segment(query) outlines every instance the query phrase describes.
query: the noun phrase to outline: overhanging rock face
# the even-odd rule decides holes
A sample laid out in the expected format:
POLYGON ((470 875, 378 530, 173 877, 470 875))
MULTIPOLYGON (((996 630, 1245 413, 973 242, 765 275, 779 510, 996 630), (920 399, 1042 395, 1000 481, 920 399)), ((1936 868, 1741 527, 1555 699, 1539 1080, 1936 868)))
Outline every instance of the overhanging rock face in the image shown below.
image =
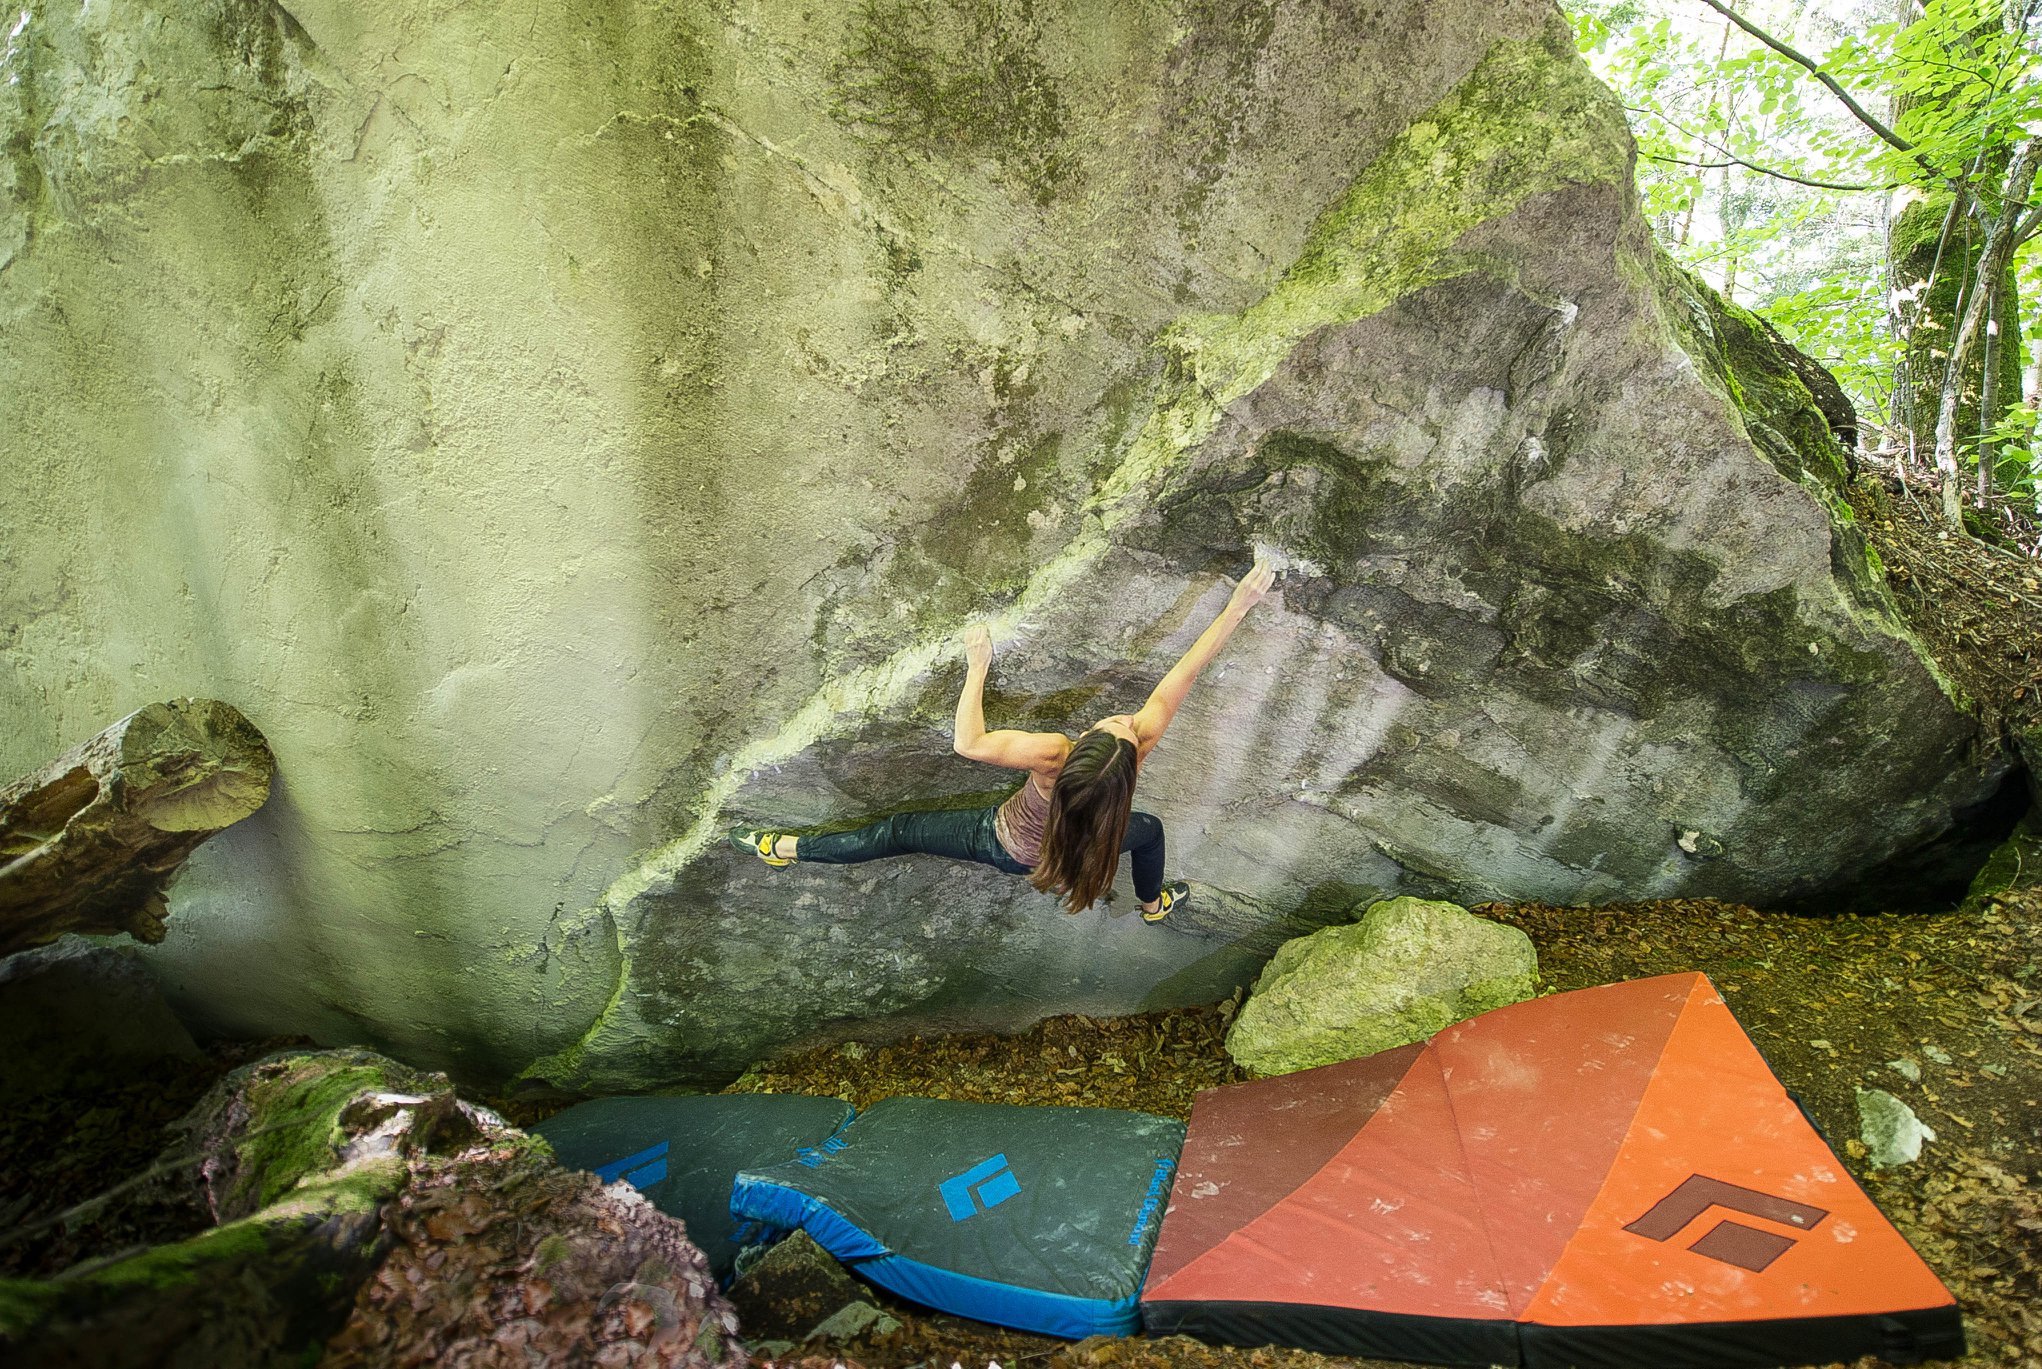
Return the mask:
POLYGON ((16 38, 4 117, 24 137, 0 249, 8 426, 39 478, 0 492, 13 540, 0 610, 19 675, 0 701, 46 732, 5 741, 30 765, 143 677, 238 701, 277 750, 279 798, 191 862, 166 956, 182 993, 220 1028, 371 1038, 405 1058, 611 1089, 723 1073, 791 1040, 1207 1000, 1243 981, 1279 937, 1376 896, 1784 898, 1816 892, 1942 831, 2000 772, 1895 621, 1832 492, 1838 463, 1792 369, 1658 257, 1632 200, 1628 135, 1546 0, 1007 7, 955 0, 602 11, 545 1, 424 16, 396 3, 129 7, 36 15, 16 38), (1068 919, 1018 881, 927 861, 773 872, 716 844, 733 822, 844 823, 906 805, 991 800, 1008 780, 948 753, 960 627, 990 615, 1002 638, 987 709, 996 724, 1075 728, 1137 704, 1261 547, 1292 567, 1200 686, 1143 778, 1141 804, 1168 820, 1174 870, 1225 892, 1218 917, 1157 929, 1114 907, 1068 919))
MULTIPOLYGON (((1494 17, 1481 61, 1366 159, 1263 295, 1234 312, 1182 314, 1157 336, 1139 410, 1095 488, 1084 532, 1024 585, 1006 621, 1020 639, 994 666, 1012 722, 1056 727, 1132 706, 1223 598, 1217 576, 1271 550, 1292 569, 1197 694, 1144 780, 1142 803, 1167 817, 1181 868, 1260 903, 1271 926, 1309 926, 1295 911, 1351 891, 1562 900, 1707 895, 1763 901, 1812 892, 1940 829, 1998 773, 1888 611, 1874 566, 1834 495, 1842 460, 1809 393, 1751 324, 1663 261, 1636 215, 1621 124, 1567 47, 1563 25, 1494 17)), ((634 958, 627 989, 578 1046, 535 1067, 549 1077, 630 1083, 638 1057, 677 1037, 713 1065, 732 1068, 766 1045, 890 1013, 896 1022, 1013 1026, 1054 1007, 1126 1009, 1200 1000, 1230 988, 1244 958, 1108 911, 1065 920, 1020 885, 935 862, 774 872, 705 845, 704 825, 612 891, 634 958)), ((880 716, 857 740, 763 752, 722 811, 791 826, 925 802, 986 779, 942 755, 943 647, 927 643, 851 677, 845 694, 880 716)))

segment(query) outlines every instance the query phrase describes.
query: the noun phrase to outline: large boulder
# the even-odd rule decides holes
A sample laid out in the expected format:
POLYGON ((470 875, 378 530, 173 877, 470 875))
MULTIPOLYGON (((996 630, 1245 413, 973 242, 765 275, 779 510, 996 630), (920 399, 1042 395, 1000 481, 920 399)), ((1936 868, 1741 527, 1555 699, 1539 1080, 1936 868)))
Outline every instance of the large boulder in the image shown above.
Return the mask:
POLYGON ((0 959, 0 1095, 17 1100, 25 1096, 80 1087, 96 1074, 132 1072, 155 1061, 197 1061, 201 1052, 185 1027, 170 1010, 153 978, 132 952, 68 936, 51 945, 0 959))
POLYGON ((1457 1021, 1531 997, 1537 989, 1537 958, 1529 938, 1518 929, 1480 918, 1453 904, 1407 897, 1376 903, 1353 925, 1328 928, 1282 945, 1268 963, 1229 1031, 1225 1047, 1236 1063, 1260 1075, 1281 1074, 1368 1055, 1426 1039, 1457 1021))
POLYGON ((266 809, 198 852, 173 902, 188 934, 157 950, 186 1008, 219 1029, 375 1040, 409 1059, 607 1090, 717 1078, 795 1040, 1209 1001, 1250 980, 1275 941, 1365 897, 1811 897, 1943 833, 2004 769, 1900 625, 1833 489, 1842 465, 1821 410, 1766 332, 1666 265, 1637 210, 1621 108, 1586 72, 1552 0, 1281 0, 1273 5, 877 0, 867 4, 414 6, 391 0, 141 0, 36 10, 11 38, 0 120, 17 154, 0 166, 0 439, 8 453, 0 598, 2 765, 30 766, 161 680, 243 701, 289 779, 266 809), (773 872, 716 844, 732 822, 843 823, 910 804, 986 801, 1013 781, 949 754, 958 629, 989 615, 1002 639, 988 709, 998 724, 1072 728, 1137 704, 1261 547, 1289 569, 1200 686, 1143 778, 1142 804, 1168 819, 1173 868, 1234 900, 1191 936, 1108 909, 1068 918, 1016 880, 933 861, 773 872))

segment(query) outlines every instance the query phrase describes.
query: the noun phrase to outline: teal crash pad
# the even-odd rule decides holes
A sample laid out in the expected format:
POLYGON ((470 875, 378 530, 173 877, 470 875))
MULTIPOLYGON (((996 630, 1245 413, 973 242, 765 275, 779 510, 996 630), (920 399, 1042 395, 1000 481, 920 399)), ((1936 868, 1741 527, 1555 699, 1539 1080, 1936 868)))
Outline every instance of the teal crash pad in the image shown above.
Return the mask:
POLYGON ((889 1290, 936 1309, 1006 1326, 1075 1338, 1132 1332, 1140 1323, 1137 1300, 1183 1140, 1185 1127, 1172 1119, 1113 1109, 1016 1106, 902 1098, 879 1102, 819 1148, 783 1163, 740 1172, 731 1197, 733 1214, 780 1228, 800 1227, 852 1271, 889 1290))
POLYGON ((660 1210, 681 1219, 720 1281, 729 1279, 741 1241, 729 1207, 733 1182, 740 1170, 770 1166, 820 1147, 851 1120, 854 1109, 840 1098, 795 1095, 734 1095, 638 1096, 597 1099, 571 1107, 531 1129, 550 1143, 563 1166, 592 1171, 606 1183, 622 1181, 635 1187, 660 1210))

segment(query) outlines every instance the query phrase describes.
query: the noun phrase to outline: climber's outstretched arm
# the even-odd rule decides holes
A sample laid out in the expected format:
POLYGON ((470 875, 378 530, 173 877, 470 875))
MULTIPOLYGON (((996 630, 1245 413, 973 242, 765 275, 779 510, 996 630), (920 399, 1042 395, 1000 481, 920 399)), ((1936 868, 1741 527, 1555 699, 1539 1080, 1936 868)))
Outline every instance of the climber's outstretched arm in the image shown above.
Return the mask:
POLYGON ((1030 732, 1007 729, 988 731, 983 720, 983 692, 992 653, 990 634, 983 625, 975 625, 964 633, 967 673, 955 715, 953 748, 959 755, 1000 766, 1055 775, 1072 745, 1064 734, 1030 732))
POLYGON ((1265 597, 1274 581, 1274 571, 1260 560, 1237 585, 1226 606, 1157 685, 1141 709, 1131 717, 1129 724, 1136 734, 1138 748, 1145 756, 1167 730, 1188 692, 1207 664, 1216 656, 1250 608, 1265 597))

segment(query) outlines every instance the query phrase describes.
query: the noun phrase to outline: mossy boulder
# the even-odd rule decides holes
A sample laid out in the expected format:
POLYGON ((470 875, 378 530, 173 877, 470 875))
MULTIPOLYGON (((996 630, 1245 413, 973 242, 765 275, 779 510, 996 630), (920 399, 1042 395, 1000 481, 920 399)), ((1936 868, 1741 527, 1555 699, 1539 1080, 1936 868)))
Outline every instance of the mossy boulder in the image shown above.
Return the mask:
POLYGON ((363 1051, 293 1053, 259 1062, 230 1074, 176 1127, 154 1183, 196 1189, 216 1225, 186 1240, 128 1253, 56 1280, 0 1283, 0 1350, 36 1364, 125 1366, 289 1363, 345 1324, 356 1288, 377 1266, 378 1209, 407 1182, 407 1161, 423 1153, 435 1128, 430 1121, 460 1107, 444 1081, 363 1051))
POLYGON ((2006 767, 1901 624, 1838 496, 1837 420, 1765 328, 1670 268, 1638 210, 1623 109, 1588 73, 1552 0, 994 5, 978 0, 604 6, 133 2, 37 7, 12 38, 0 103, 0 376, 5 574, 0 576, 0 774, 36 767, 166 682, 234 701, 268 738, 287 784, 187 862, 156 968, 198 1028, 358 1041, 476 1078, 526 1073, 586 1092, 717 1082, 781 1048, 852 1029, 864 1037, 1215 1001, 1250 980, 1278 937, 1365 897, 1814 900, 1943 837, 2006 767), (1015 780, 950 752, 961 627, 988 618, 998 634, 990 722, 1069 731, 1137 706, 1261 550, 1287 568, 1146 764, 1139 802, 1168 823, 1171 873, 1228 895, 1175 932, 1112 904, 1069 918, 1018 880, 944 861, 770 871, 719 842, 733 824, 842 825, 906 807, 984 800, 1015 780))
POLYGON ((46 1281, 0 1280, 0 1361, 82 1369, 293 1365, 364 1366, 442 1361, 738 1366, 746 1363, 733 1314, 682 1226, 622 1185, 605 1189, 593 1175, 561 1169, 545 1144, 458 1097, 445 1078, 360 1050, 289 1052, 234 1071, 184 1119, 152 1182, 197 1187, 218 1224, 186 1240, 113 1256, 46 1281))
POLYGON ((1227 1051, 1238 1064, 1261 1075, 1280 1074, 1367 1055, 1426 1039, 1455 1022, 1533 996, 1537 983, 1537 957, 1528 937, 1520 930, 1473 915, 1455 904, 1406 896, 1376 903, 1351 926, 1331 927, 1285 944, 1270 959, 1227 1035, 1227 1051))

